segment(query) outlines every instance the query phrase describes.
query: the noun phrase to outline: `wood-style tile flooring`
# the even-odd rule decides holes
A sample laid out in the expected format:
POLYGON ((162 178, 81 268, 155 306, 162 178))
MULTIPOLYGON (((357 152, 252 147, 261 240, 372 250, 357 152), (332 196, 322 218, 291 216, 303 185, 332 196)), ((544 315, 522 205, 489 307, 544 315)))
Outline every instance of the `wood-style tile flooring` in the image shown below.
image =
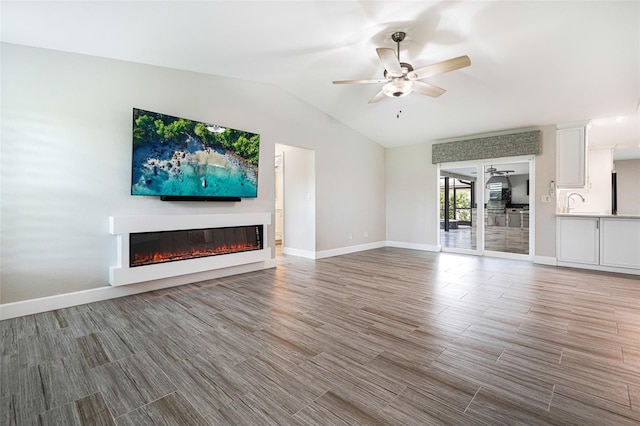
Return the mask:
POLYGON ((640 425, 640 281, 638 277, 534 265, 528 262, 384 248, 315 261, 280 255, 277 268, 3 321, 1 325, 1 425, 152 425, 377 425, 516 425, 640 425))

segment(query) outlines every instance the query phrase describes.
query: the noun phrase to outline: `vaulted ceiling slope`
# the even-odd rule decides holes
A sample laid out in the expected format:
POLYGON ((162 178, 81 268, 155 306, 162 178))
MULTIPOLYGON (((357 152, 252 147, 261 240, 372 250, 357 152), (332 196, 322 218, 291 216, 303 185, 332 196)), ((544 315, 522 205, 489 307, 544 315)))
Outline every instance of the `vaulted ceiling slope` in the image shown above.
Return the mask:
POLYGON ((175 2, 127 1, 109 2, 1 1, 2 41, 275 84, 386 147, 398 146, 515 128, 621 116, 636 120, 620 138, 638 141, 638 106, 640 99, 640 2, 634 1, 362 1, 231 1, 175 2), (368 105, 368 100, 380 90, 380 85, 331 85, 332 80, 381 78, 384 70, 376 54, 376 47, 396 48, 390 36, 397 30, 408 33, 401 45, 401 60, 419 67, 462 55, 471 57, 471 66, 424 80, 448 91, 437 99, 413 94, 368 105))

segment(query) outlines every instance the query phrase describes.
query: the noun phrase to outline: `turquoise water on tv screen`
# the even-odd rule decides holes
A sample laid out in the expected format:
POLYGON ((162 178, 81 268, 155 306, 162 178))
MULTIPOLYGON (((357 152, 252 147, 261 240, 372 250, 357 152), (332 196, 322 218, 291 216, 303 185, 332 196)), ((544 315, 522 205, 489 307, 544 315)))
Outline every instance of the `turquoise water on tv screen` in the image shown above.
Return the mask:
POLYGON ((133 154, 133 174, 132 195, 195 196, 218 197, 245 197, 249 198, 257 196, 257 176, 256 169, 249 166, 232 154, 204 147, 192 138, 186 147, 173 145, 159 144, 148 145, 136 149, 133 154))

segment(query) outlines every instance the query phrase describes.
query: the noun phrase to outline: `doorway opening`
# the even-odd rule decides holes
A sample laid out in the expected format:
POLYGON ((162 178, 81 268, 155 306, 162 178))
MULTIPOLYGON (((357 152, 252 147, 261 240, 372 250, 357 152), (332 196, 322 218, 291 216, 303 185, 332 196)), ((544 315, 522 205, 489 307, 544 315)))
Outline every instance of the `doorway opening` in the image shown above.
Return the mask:
POLYGON ((292 255, 313 258, 315 251, 315 151, 283 144, 275 144, 275 226, 276 254, 282 253, 292 255))
POLYGON ((284 152, 276 153, 275 160, 275 242, 277 250, 281 250, 283 242, 284 228, 284 201, 283 203, 284 195, 284 152))

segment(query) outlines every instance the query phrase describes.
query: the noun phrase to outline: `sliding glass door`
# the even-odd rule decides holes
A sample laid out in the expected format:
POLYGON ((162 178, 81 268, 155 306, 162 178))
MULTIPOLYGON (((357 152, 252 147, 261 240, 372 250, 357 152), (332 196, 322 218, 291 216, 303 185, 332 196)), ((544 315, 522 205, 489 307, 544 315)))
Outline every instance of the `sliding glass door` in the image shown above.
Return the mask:
POLYGON ((440 204, 439 227, 439 246, 444 251, 531 260, 533 244, 531 228, 533 212, 533 158, 519 158, 481 160, 469 162, 443 163, 439 165, 440 204))
POLYGON ((441 167, 440 174, 440 189, 439 200, 440 206, 439 225, 440 245, 452 251, 475 253, 478 249, 478 207, 476 194, 478 190, 477 176, 478 166, 459 167, 457 166, 441 167))
POLYGON ((529 192, 530 182, 529 162, 512 162, 506 163, 497 161, 489 164, 483 163, 485 184, 483 190, 485 195, 484 214, 485 219, 484 236, 484 253, 502 257, 513 257, 509 255, 523 255, 528 256, 530 253, 529 240, 530 190, 529 192))

